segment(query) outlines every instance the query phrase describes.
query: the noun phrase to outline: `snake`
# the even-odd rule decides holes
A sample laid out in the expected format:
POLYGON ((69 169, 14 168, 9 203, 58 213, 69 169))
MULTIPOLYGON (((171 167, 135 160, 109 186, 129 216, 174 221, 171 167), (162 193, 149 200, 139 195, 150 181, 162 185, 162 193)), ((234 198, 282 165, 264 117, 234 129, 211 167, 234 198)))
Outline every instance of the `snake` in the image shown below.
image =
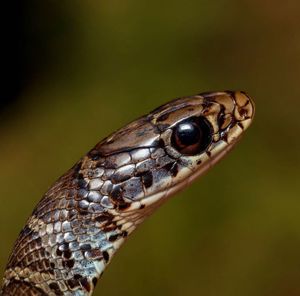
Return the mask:
POLYGON ((254 103, 244 91, 224 91, 222 92, 209 92, 178 98, 167 103, 121 128, 98 143, 71 168, 53 184, 33 210, 15 243, 4 273, 1 295, 16 296, 28 295, 35 296, 54 295, 81 296, 92 295, 103 272, 116 252, 131 233, 156 209, 178 191, 187 187, 191 182, 211 168, 231 150, 251 123, 254 115, 254 103))

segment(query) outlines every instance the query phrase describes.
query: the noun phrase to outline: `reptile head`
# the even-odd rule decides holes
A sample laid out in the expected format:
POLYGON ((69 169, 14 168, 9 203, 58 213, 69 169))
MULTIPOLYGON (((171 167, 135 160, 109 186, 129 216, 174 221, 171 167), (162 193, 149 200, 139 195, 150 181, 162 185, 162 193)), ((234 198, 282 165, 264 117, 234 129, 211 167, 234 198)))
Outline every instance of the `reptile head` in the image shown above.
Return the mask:
POLYGON ((147 206, 156 204, 164 200, 203 173, 228 152, 251 122, 254 114, 254 105, 250 98, 243 92, 226 92, 205 93, 193 96, 176 99, 158 108, 121 129, 102 141, 88 155, 97 161, 97 166, 103 167, 104 173, 108 172, 106 178, 112 185, 110 196, 111 201, 116 207, 128 212, 137 207, 143 208, 147 206))

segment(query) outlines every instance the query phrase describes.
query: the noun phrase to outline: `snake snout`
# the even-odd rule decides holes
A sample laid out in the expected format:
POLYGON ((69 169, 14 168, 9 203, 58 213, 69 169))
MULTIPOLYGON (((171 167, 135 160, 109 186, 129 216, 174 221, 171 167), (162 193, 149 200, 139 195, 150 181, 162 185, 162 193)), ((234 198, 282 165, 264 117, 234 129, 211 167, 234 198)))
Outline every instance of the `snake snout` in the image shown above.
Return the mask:
POLYGON ((240 122, 240 125, 245 129, 249 126, 253 119, 255 111, 255 107, 254 103, 250 97, 244 92, 243 91, 239 91, 234 93, 234 98, 236 105, 236 107, 234 113, 235 119, 240 122))

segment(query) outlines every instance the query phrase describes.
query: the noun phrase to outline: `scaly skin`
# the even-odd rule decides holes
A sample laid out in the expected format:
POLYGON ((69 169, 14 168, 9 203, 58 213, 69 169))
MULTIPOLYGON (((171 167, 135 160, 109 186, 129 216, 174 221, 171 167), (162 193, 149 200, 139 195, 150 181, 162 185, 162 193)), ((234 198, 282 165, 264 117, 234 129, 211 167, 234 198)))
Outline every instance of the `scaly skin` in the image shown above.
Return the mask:
POLYGON ((225 92, 207 93, 174 100, 122 128, 100 142, 53 185, 38 204, 21 232, 10 257, 4 276, 2 295, 91 295, 99 278, 117 250, 131 232, 164 201, 179 190, 185 187, 194 179, 208 170, 231 149, 243 132, 251 123, 254 113, 253 103, 244 92, 225 92), (195 133, 190 136, 184 135, 186 128, 191 129, 191 122, 195 133))

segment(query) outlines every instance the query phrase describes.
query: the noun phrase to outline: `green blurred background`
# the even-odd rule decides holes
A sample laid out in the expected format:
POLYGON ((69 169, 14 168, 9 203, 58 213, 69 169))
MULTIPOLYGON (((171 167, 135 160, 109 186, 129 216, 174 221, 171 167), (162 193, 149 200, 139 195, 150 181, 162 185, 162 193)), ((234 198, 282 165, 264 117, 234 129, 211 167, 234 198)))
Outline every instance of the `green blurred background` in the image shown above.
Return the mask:
POLYGON ((221 0, 161 1, 116 0, 94 1, 36 1, 17 1, 1 11, 5 17, 2 38, 2 72, 6 76, 2 79, 0 141, 0 202, 0 269, 2 273, 13 243, 34 206, 49 186, 100 139, 121 126, 172 98, 211 90, 240 89, 247 91, 254 99, 257 109, 255 121, 235 150, 209 173, 160 209, 135 232, 114 259, 98 285, 95 295, 138 295, 287 296, 300 295, 300 222, 299 141, 300 123, 299 117, 300 99, 300 1, 221 0))

